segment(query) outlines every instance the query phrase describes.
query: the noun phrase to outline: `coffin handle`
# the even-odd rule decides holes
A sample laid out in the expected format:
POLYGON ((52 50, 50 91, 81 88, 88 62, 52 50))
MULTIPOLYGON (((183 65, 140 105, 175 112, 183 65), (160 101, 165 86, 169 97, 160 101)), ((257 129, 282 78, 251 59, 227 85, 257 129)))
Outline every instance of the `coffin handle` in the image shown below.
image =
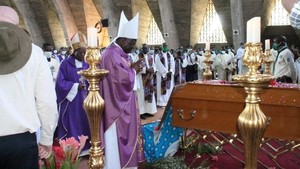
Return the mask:
POLYGON ((182 120, 189 121, 193 119, 196 115, 197 111, 196 113, 196 110, 192 110, 190 113, 191 117, 189 118, 185 118, 183 114, 184 110, 183 112, 183 109, 178 109, 180 110, 177 110, 179 116, 182 120))

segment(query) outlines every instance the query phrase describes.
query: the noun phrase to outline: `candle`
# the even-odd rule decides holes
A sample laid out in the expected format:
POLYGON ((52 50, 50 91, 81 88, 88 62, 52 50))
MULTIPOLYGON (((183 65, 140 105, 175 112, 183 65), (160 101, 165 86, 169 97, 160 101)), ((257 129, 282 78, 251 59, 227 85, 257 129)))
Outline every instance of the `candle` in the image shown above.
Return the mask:
POLYGON ((247 22, 247 43, 251 42, 254 43, 258 43, 260 42, 261 32, 261 18, 259 17, 255 17, 251 19, 247 22))
POLYGON ((270 39, 266 39, 265 42, 265 48, 266 50, 270 49, 270 39))
POLYGON ((97 29, 93 27, 89 27, 88 29, 87 27, 88 42, 88 46, 92 47, 96 47, 97 45, 97 29))
POLYGON ((208 42, 206 42, 205 50, 210 50, 210 43, 208 42))

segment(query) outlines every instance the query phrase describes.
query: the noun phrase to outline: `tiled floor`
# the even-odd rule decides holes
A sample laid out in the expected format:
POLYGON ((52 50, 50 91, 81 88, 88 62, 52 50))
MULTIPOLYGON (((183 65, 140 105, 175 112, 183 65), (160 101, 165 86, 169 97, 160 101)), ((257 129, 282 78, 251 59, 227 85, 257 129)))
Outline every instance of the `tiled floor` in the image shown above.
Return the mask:
MULTIPOLYGON (((141 124, 143 125, 149 123, 159 120, 160 120, 163 114, 165 109, 163 108, 158 108, 157 110, 159 111, 153 115, 155 116, 144 119, 146 120, 141 120, 141 124)), ((88 157, 83 157, 79 166, 79 169, 88 169, 88 157)))

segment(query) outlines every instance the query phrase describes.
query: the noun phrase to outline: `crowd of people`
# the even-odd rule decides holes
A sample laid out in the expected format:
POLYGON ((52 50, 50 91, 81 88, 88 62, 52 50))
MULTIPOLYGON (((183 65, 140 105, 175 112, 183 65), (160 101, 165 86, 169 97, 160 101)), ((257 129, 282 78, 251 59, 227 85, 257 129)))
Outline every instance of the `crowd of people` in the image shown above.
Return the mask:
MULTIPOLYGON (((49 43, 44 43, 42 49, 32 43, 28 33, 18 27, 19 17, 14 9, 4 6, 0 6, 0 78, 2 82, 0 86, 1 123, 4 127, 0 132, 0 166, 8 166, 5 168, 38 168, 37 161, 42 158, 48 158, 52 151, 51 147, 55 138, 60 139, 70 137, 78 138, 79 135, 91 136, 86 113, 82 105, 84 100, 88 93, 88 84, 85 78, 76 73, 80 70, 88 68, 88 64, 84 61, 87 46, 85 37, 81 32, 77 32, 71 39, 72 47, 62 47, 58 51, 49 43), (17 158, 21 163, 12 163, 17 158), (35 133, 39 133, 37 138, 35 133)), ((122 11, 119 27, 118 35, 106 49, 101 51, 102 61, 98 67, 109 70, 109 74, 99 83, 100 93, 104 100, 110 103, 105 106, 101 128, 103 144, 105 148, 106 168, 137 168, 139 162, 143 160, 143 143, 140 130, 140 119, 145 119, 154 115, 157 111, 157 106, 166 107, 174 86, 197 80, 204 80, 203 74, 205 70, 205 50, 188 45, 185 49, 181 46, 176 49, 168 49, 166 42, 160 46, 150 46, 143 44, 140 48, 136 47, 138 27, 138 15, 129 22, 122 11)), ((300 82, 300 61, 297 48, 290 50, 287 44, 287 39, 283 36, 279 36, 274 39, 271 55, 273 59, 272 72, 278 82, 293 83, 300 82)), ((232 75, 247 73, 247 68, 241 63, 245 50, 245 46, 242 42, 236 52, 232 47, 222 47, 218 49, 211 46, 210 53, 212 62, 211 69, 213 73, 212 80, 221 80, 232 81, 232 75)), ((86 144, 81 155, 87 155, 91 144, 86 144)), ((264 66, 259 70, 264 73, 264 66)))

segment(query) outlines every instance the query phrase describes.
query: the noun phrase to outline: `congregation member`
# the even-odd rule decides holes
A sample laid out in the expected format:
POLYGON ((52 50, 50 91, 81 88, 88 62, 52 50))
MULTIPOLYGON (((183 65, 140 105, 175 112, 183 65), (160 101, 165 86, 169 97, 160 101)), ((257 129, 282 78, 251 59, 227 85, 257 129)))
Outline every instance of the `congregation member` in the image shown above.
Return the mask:
POLYGON ((234 61, 233 53, 227 51, 231 49, 225 49, 223 50, 222 51, 222 63, 224 67, 223 73, 225 77, 224 80, 228 81, 232 81, 232 75, 235 70, 235 64, 233 63, 234 61))
POLYGON ((188 45, 186 49, 185 56, 187 59, 186 76, 186 81, 188 82, 196 80, 198 80, 198 59, 196 54, 194 53, 191 45, 188 45))
POLYGON ((186 71, 187 61, 183 53, 183 50, 177 50, 177 51, 174 56, 175 67, 175 71, 174 76, 175 85, 177 85, 181 84, 186 83, 186 71))
POLYGON ((44 43, 43 45, 44 55, 47 59, 52 75, 54 84, 55 82, 57 77, 59 66, 59 62, 56 60, 54 55, 53 54, 53 49, 52 45, 48 43, 44 43))
POLYGON ((243 62, 243 57, 245 50, 245 46, 243 42, 242 43, 241 41, 240 46, 238 49, 234 58, 235 59, 237 60, 237 65, 238 69, 237 73, 238 71, 238 75, 241 75, 247 73, 242 69, 244 69, 243 62))
POLYGON ((138 13, 133 19, 128 21, 122 10, 119 24, 118 35, 106 49, 102 54, 102 60, 99 68, 108 70, 109 74, 104 77, 99 83, 100 93, 106 103, 101 124, 102 124, 102 129, 101 136, 102 136, 105 158, 105 169, 118 169, 125 168, 138 169, 138 163, 144 160, 142 136, 140 130, 140 121, 137 109, 136 96, 134 92, 134 86, 135 74, 141 67, 141 60, 131 64, 128 55, 135 45, 138 37, 138 22, 139 18, 138 13))
POLYGON ((296 71, 294 61, 294 55, 287 45, 287 41, 285 36, 280 35, 273 39, 273 48, 278 52, 274 63, 273 75, 275 76, 277 82, 292 83, 296 83, 296 71))
POLYGON ((156 76, 157 103, 157 106, 164 107, 166 106, 169 99, 174 86, 174 79, 175 67, 174 58, 168 50, 166 42, 165 44, 164 42, 162 51, 159 51, 155 56, 155 62, 157 71, 156 76))
POLYGON ((67 48, 65 47, 61 47, 57 56, 57 59, 59 62, 60 63, 68 57, 67 54, 67 48))
MULTIPOLYGON (((56 85, 55 87, 57 95, 57 102, 59 106, 59 118, 57 131, 58 139, 63 139, 73 137, 79 142, 78 136, 82 136, 82 135, 90 137, 90 131, 89 124, 86 113, 83 107, 83 102, 87 94, 87 81, 76 72, 83 70, 88 68, 88 64, 84 60, 87 45, 86 43, 85 36, 81 32, 77 32, 71 39, 73 49, 73 53, 66 60, 61 63, 57 77, 56 85)), ((87 143, 81 152, 81 156, 88 154, 88 150, 90 146, 89 141, 87 143)))
POLYGON ((18 27, 19 23, 19 17, 16 11, 10 7, 4 6, 0 6, 0 86, 0 105, 1 109, 0 114, 0 122, 1 126, 0 137, 0 166, 4 169, 39 169, 39 159, 46 159, 51 155, 52 151, 53 137, 55 129, 57 125, 57 117, 58 115, 56 101, 56 95, 53 87, 52 76, 47 61, 43 55, 42 49, 32 43, 28 34, 22 29, 18 27), (41 135, 39 143, 37 143, 36 132, 40 130, 41 135))
POLYGON ((220 51, 218 51, 214 60, 213 65, 214 69, 216 73, 216 76, 218 80, 225 80, 225 67, 222 61, 223 60, 222 56, 223 58, 223 53, 220 51))
MULTIPOLYGON (((290 20, 291 26, 295 28, 300 29, 300 1, 296 0, 282 0, 282 4, 285 9, 289 12, 290 16, 290 20)), ((295 59, 295 63, 297 78, 298 84, 300 84, 300 57, 296 58, 295 59)))
POLYGON ((200 48, 196 55, 198 59, 197 58, 198 70, 198 80, 204 80, 204 78, 203 74, 205 70, 206 64, 204 62, 205 58, 206 59, 204 55, 204 53, 200 48))
POLYGON ((215 67, 215 61, 217 57, 216 51, 214 46, 213 48, 212 46, 211 53, 211 58, 212 62, 211 67, 212 75, 212 79, 216 79, 217 77, 217 73, 215 67))
POLYGON ((156 91, 154 84, 153 86, 154 75, 156 72, 156 66, 154 60, 154 56, 149 53, 147 44, 143 44, 143 46, 141 49, 141 54, 140 52, 141 58, 139 59, 143 59, 142 64, 141 77, 142 75, 142 81, 140 90, 137 90, 138 98, 139 111, 141 119, 145 119, 148 117, 153 117, 154 115, 157 111, 156 100, 154 92, 156 91))

